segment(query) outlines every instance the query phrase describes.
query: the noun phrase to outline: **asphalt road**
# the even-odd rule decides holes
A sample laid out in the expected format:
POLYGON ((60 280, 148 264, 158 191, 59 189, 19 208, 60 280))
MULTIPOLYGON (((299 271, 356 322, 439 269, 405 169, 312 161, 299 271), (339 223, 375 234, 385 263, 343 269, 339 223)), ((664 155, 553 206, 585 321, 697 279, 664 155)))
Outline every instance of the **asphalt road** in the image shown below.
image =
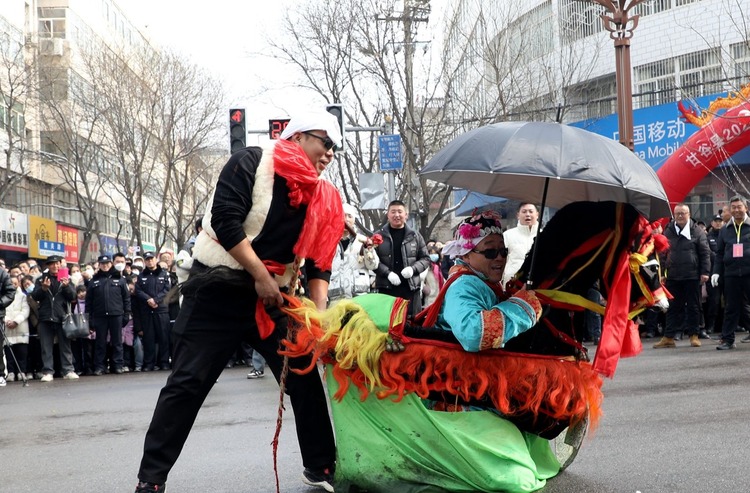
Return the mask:
MULTIPOLYGON (((598 430, 587 438, 575 462, 541 491, 545 493, 620 492, 640 493, 735 492, 749 490, 744 470, 750 436, 750 344, 739 344, 736 351, 715 351, 715 343, 692 349, 684 340, 677 349, 652 350, 650 340, 639 357, 621 361, 615 378, 605 382, 604 416, 598 430)), ((84 377, 77 381, 31 382, 26 388, 15 382, 0 390, 0 493, 133 492, 144 435, 159 391, 167 376, 166 372, 84 377)), ((278 388, 270 375, 261 380, 246 380, 247 368, 227 369, 208 397, 181 456, 170 476, 167 492, 211 492, 228 493, 276 491, 271 443, 274 434, 278 404, 278 388)), ((294 432, 292 410, 287 411, 278 449, 279 491, 297 493, 314 491, 300 482, 302 468, 294 432)))

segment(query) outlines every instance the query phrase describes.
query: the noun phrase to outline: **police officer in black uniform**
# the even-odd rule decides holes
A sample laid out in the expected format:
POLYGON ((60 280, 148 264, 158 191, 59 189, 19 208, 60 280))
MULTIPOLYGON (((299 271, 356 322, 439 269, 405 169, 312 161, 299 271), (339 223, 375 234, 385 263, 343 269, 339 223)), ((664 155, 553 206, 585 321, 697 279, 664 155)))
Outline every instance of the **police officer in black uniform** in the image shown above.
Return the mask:
POLYGON ((170 274, 159 267, 153 252, 146 252, 143 256, 145 265, 145 269, 140 273, 135 287, 137 300, 140 311, 143 336, 144 358, 142 371, 150 371, 158 368, 164 370, 170 369, 169 350, 169 320, 168 307, 163 301, 171 287, 170 274), (158 345, 158 355, 156 349, 158 345))
POLYGON ((99 270, 89 282, 86 295, 86 311, 89 315, 90 326, 96 333, 94 357, 94 375, 103 375, 106 371, 107 335, 112 347, 112 358, 111 365, 113 373, 119 374, 123 373, 123 359, 122 328, 127 321, 131 310, 130 301, 130 294, 125 281, 118 270, 112 268, 113 264, 110 256, 104 255, 98 257, 99 270))

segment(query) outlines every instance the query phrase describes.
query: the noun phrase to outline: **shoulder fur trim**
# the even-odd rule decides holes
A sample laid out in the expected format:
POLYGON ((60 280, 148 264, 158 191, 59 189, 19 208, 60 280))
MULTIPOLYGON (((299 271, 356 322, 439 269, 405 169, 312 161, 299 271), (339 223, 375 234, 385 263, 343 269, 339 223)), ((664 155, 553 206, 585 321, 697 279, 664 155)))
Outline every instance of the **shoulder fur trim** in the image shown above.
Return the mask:
MULTIPOLYGON (((261 159, 256 172, 252 196, 252 206, 243 224, 243 229, 249 241, 253 240, 261 231, 269 211, 273 194, 274 167, 273 162, 273 146, 264 148, 261 159)), ((216 235, 211 226, 211 213, 214 197, 213 192, 203 218, 203 231, 197 236, 193 251, 193 257, 206 266, 213 267, 221 265, 236 269, 242 269, 241 265, 226 251, 216 239, 216 235)))

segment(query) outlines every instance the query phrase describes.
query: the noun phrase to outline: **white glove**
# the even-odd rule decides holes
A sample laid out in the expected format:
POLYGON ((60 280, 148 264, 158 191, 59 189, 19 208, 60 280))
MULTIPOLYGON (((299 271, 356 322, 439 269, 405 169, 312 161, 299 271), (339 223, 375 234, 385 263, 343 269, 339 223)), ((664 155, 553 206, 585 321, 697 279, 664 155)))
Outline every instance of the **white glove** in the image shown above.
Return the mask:
POLYGON ((717 287, 719 282, 719 274, 712 274, 710 280, 712 287, 717 287))
POLYGON ((401 284, 401 280, 399 276, 394 272, 390 272, 388 275, 388 279, 391 284, 395 286, 399 286, 401 284))
POLYGON ((406 266, 401 272, 401 276, 405 279, 409 279, 414 276, 414 271, 412 267, 410 266, 406 266))

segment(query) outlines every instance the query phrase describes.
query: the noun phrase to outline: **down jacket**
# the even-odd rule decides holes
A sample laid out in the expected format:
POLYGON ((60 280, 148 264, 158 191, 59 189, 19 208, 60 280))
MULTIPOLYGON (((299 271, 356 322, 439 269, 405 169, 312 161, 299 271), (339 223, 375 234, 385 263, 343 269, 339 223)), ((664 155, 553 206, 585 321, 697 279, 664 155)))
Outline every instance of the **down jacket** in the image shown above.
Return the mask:
MULTIPOLYGON (((414 271, 413 276, 408 281, 411 292, 421 289, 421 273, 429 268, 431 264, 424 239, 417 231, 405 226, 406 230, 402 244, 402 257, 404 261, 404 266, 411 266, 414 271)), ((376 248, 380 263, 375 270, 376 278, 376 288, 390 289, 394 286, 387 280, 388 274, 394 269, 393 242, 390 226, 386 224, 378 233, 382 236, 384 242, 376 248)))

